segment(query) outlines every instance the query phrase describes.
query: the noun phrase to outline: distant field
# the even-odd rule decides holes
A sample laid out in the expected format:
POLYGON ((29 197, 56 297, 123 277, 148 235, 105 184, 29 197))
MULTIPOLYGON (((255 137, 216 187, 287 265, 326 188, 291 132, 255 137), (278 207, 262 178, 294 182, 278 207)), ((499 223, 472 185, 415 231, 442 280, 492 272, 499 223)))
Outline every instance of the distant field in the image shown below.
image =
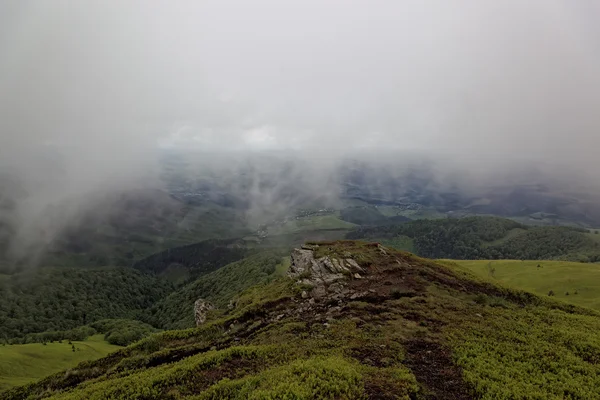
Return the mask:
POLYGON ((438 211, 432 208, 422 208, 418 210, 411 210, 401 209, 396 206, 378 206, 377 209, 380 213, 388 217, 398 216, 402 216, 413 219, 433 219, 446 218, 446 214, 438 211))
POLYGON ((75 345, 76 351, 72 352, 72 346, 66 340, 61 343, 49 343, 45 345, 38 343, 0 346, 0 392, 13 386, 26 384, 62 370, 73 367, 83 361, 94 360, 120 348, 119 346, 111 345, 103 340, 103 335, 95 335, 82 342, 78 341, 71 342, 75 345))
POLYGON ((415 253, 413 239, 405 235, 401 235, 393 238, 370 239, 368 240, 372 242, 376 242, 380 243, 385 246, 394 248, 398 250, 406 251, 415 253))
POLYGON ((510 287, 516 288, 547 296, 551 289, 554 293, 554 298, 566 301, 577 305, 584 306, 600 310, 600 264, 556 261, 484 260, 450 260, 453 262, 471 271, 480 276, 485 277, 510 287))
POLYGON ((328 215, 323 215, 299 218, 297 219, 292 219, 279 226, 269 226, 269 235, 282 235, 295 233, 305 231, 320 230, 343 229, 351 229, 355 227, 355 224, 341 220, 338 216, 332 214, 328 215))

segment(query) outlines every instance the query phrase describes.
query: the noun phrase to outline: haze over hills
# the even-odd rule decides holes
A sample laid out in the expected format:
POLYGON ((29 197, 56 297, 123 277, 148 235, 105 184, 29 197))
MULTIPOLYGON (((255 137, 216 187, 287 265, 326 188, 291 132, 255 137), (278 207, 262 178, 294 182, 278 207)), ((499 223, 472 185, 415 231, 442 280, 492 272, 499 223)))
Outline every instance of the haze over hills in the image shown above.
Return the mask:
POLYGON ((445 1, 383 3, 255 0, 181 2, 7 0, 0 3, 0 381, 1 399, 271 399, 276 398, 413 399, 598 399, 600 250, 600 181, 597 174, 600 121, 597 110, 600 103, 599 5, 592 0, 468 1, 458 6, 445 1))

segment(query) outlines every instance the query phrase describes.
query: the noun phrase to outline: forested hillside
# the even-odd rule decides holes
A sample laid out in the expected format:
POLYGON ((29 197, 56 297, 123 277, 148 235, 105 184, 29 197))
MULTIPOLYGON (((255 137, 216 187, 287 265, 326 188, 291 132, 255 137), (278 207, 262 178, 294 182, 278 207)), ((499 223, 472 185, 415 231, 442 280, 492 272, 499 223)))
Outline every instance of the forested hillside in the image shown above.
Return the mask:
POLYGON ((267 282, 277 276, 277 272, 283 273, 288 264, 283 257, 285 253, 280 251, 266 251, 233 263, 206 275, 202 276, 193 282, 172 293, 152 307, 150 320, 155 326, 167 329, 180 329, 194 326, 193 305, 198 298, 202 298, 211 302, 216 306, 224 309, 235 296, 249 287, 258 284, 267 282))
POLYGON ((557 259, 588 262, 600 261, 600 244, 588 236, 586 230, 568 227, 534 227, 521 224, 511 220, 495 217, 471 217, 459 219, 452 218, 429 220, 418 220, 401 224, 359 228, 346 236, 350 239, 387 240, 406 238, 412 242, 412 250, 420 256, 431 258, 474 259, 557 259))
POLYGON ((171 272, 173 270, 178 270, 189 279, 192 279, 220 268, 232 262, 242 259, 249 251, 244 245, 243 241, 232 239, 230 240, 208 240, 180 247, 171 248, 157 253, 143 259, 133 264, 133 267, 141 271, 154 273, 159 275, 171 272))
POLYGON ((80 269, 72 268, 43 268, 11 275, 0 275, 0 341, 23 337, 30 333, 66 330, 107 318, 139 318, 142 312, 150 307, 172 290, 172 286, 168 282, 130 268, 114 267, 80 269))
MULTIPOLYGON (((73 267, 96 266, 129 266, 142 259, 160 251, 183 246, 211 239, 227 239, 241 237, 251 233, 246 221, 243 210, 223 206, 208 200, 191 203, 160 190, 132 190, 119 193, 100 195, 73 218, 78 223, 68 224, 59 232, 42 248, 33 246, 36 256, 33 260, 26 251, 18 255, 10 253, 10 242, 15 234, 14 229, 0 217, 0 272, 10 272, 27 268, 32 265, 41 266, 64 266, 73 267)), ((56 211, 65 212, 69 209, 69 204, 56 211)), ((47 238, 42 237, 35 239, 45 244, 47 238)), ((53 221, 43 221, 49 224, 53 221)))

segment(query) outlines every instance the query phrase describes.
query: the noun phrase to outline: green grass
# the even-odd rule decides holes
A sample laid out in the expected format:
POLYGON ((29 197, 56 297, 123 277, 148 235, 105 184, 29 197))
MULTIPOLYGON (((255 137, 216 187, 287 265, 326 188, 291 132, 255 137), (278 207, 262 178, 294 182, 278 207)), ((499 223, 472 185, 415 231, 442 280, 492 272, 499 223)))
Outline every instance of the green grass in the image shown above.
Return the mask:
POLYGON ((482 400, 505 399, 599 399, 600 375, 600 323, 597 315, 583 315, 532 305, 518 306, 497 298, 488 297, 483 310, 478 313, 478 320, 464 323, 455 333, 452 340, 455 361, 463 370, 464 379, 471 385, 482 400))
POLYGON ((509 287, 529 291, 546 297, 551 289, 555 298, 575 304, 600 310, 600 266, 596 264, 558 261, 541 261, 537 260, 531 261, 509 260, 453 260, 459 265, 466 268, 479 276, 488 278, 509 287), (490 270, 490 266, 494 269, 493 276, 490 270))
POLYGON ((11 387, 29 383, 61 370, 73 367, 83 361, 94 360, 104 356, 120 347, 108 343, 103 340, 103 335, 95 335, 84 341, 73 341, 76 351, 72 352, 72 346, 66 340, 61 343, 49 343, 45 345, 38 343, 0 346, 0 391, 5 390, 11 387))

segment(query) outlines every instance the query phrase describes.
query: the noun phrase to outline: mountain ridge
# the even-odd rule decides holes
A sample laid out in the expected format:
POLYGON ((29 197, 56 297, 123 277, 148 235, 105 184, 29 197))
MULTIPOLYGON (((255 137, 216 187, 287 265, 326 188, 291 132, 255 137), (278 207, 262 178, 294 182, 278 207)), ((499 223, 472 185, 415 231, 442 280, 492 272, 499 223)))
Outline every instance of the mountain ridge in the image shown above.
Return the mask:
MULTIPOLYGON (((313 276, 308 270, 248 289, 237 297, 232 309, 212 310, 206 323, 196 328, 158 333, 95 362, 88 362, 30 385, 12 389, 4 394, 7 400, 32 398, 73 399, 173 399, 312 398, 383 399, 390 398, 421 399, 520 398, 526 394, 538 398, 600 398, 594 389, 600 381, 600 315, 594 311, 492 284, 460 270, 373 243, 350 241, 309 243, 314 260, 321 265, 352 259, 363 271, 340 274, 334 281, 323 280, 325 295, 315 296, 316 285, 302 281, 313 276), (569 341, 574 335, 579 338, 577 342, 569 341), (528 343, 527 347, 519 346, 520 341, 528 343)), ((300 271, 293 263, 289 271, 300 271)))

